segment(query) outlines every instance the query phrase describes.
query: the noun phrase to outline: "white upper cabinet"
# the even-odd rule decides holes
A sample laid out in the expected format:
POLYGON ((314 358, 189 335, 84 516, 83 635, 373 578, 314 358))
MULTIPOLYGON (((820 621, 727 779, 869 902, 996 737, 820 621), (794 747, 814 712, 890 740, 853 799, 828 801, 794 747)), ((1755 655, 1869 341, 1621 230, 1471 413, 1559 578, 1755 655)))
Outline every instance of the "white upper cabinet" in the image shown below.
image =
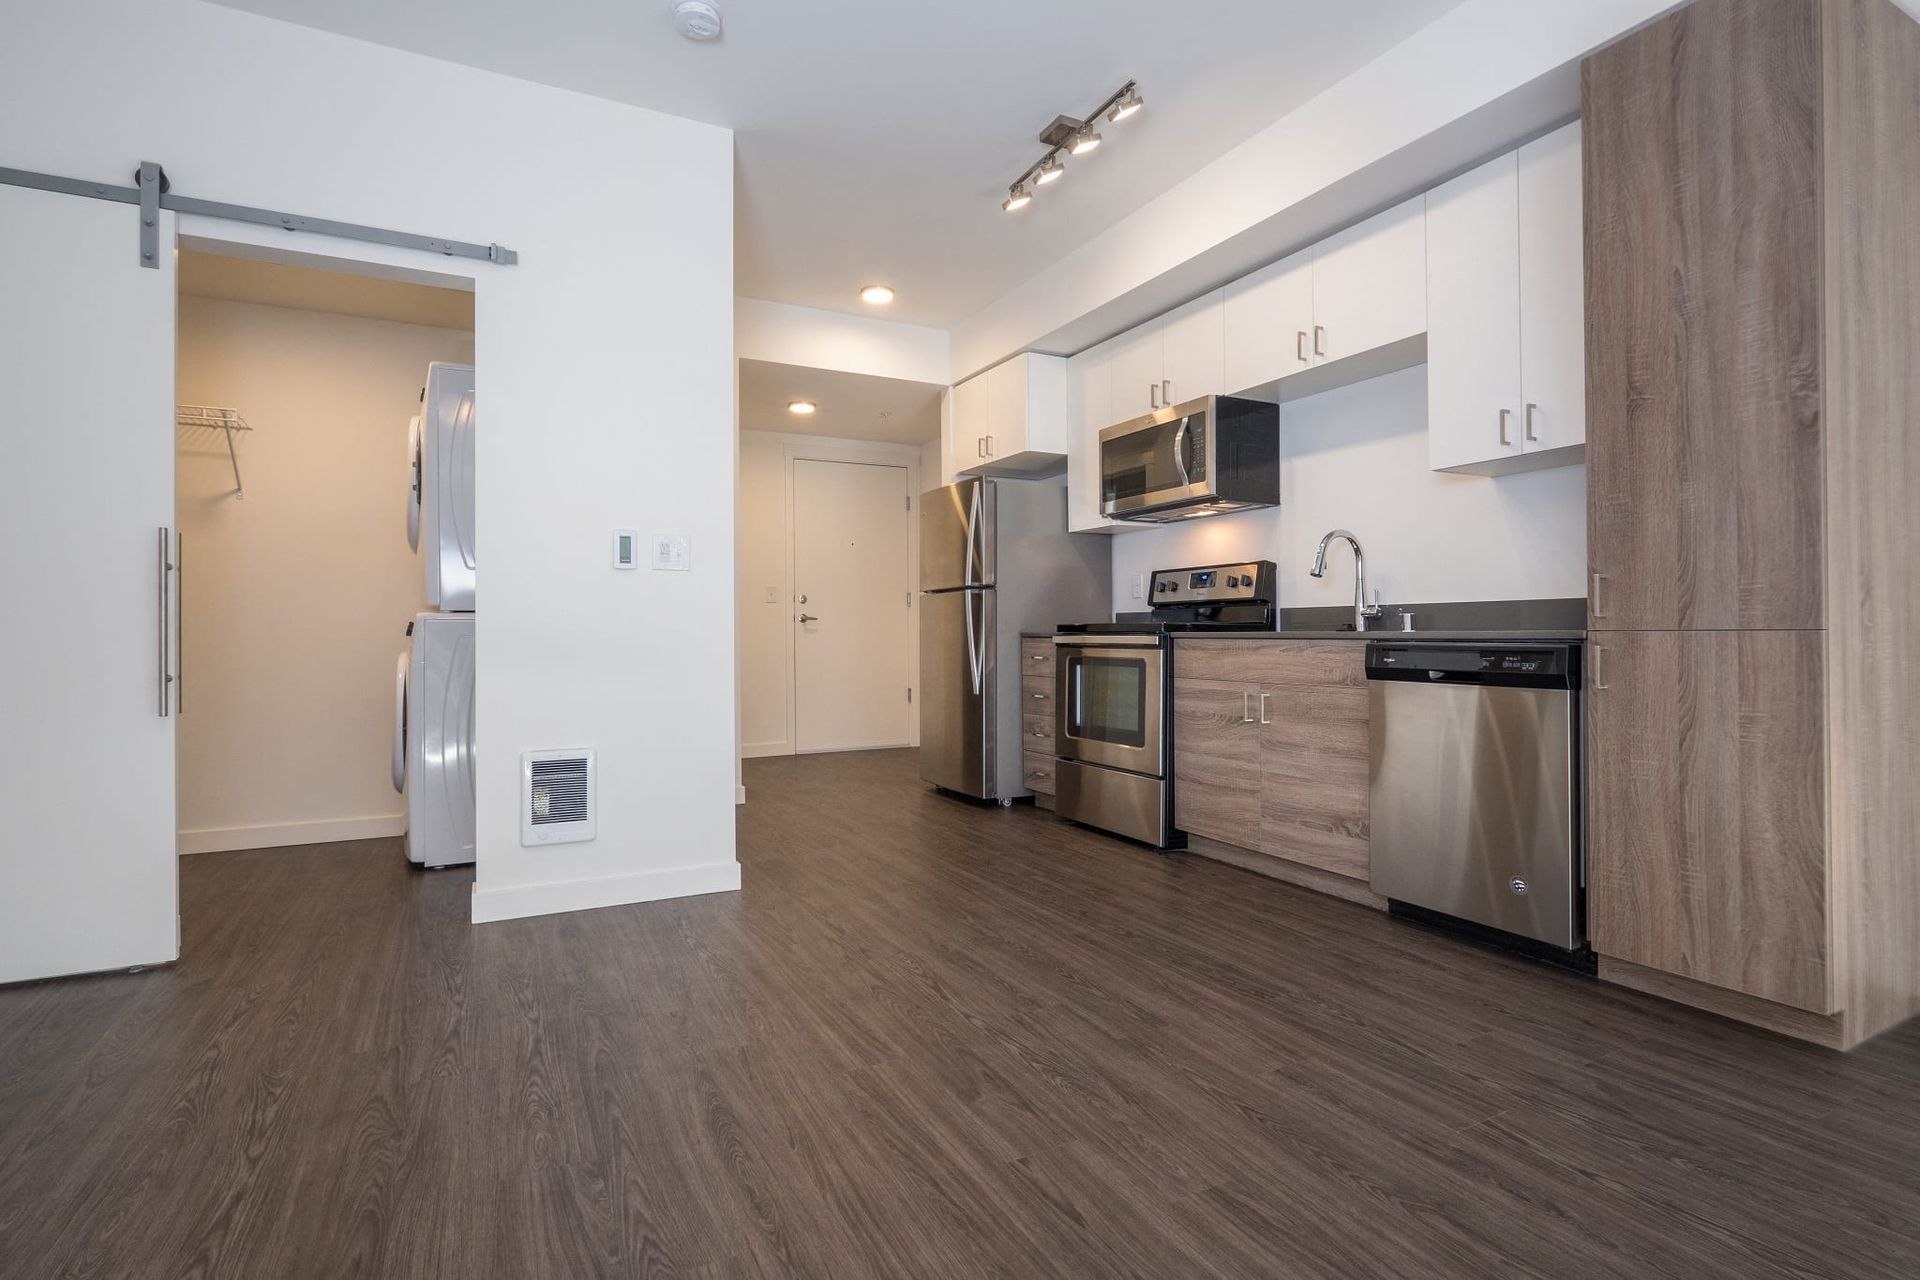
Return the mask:
POLYGON ((1112 412, 1110 359, 1113 345, 1112 340, 1068 359, 1068 421, 1071 434, 1068 446, 1068 527, 1073 532, 1113 531, 1141 527, 1113 521, 1100 515, 1099 432, 1116 421, 1112 412))
POLYGON ((1311 347, 1314 299, 1312 250, 1305 251, 1270 265, 1227 286, 1223 292, 1223 386, 1229 394, 1236 394, 1313 367, 1311 347))
POLYGON ((958 473, 979 475, 1041 476, 1058 474, 1065 465, 1070 432, 1067 411, 1066 360, 1061 357, 1026 352, 956 385, 953 391, 952 436, 947 446, 958 473))
POLYGON ((1521 339, 1521 433, 1524 452, 1544 464, 1583 460, 1586 435, 1586 410, 1582 154, 1580 126, 1577 122, 1522 147, 1518 154, 1518 189, 1521 339))
POLYGON ((1146 415, 1162 407, 1161 384, 1165 373, 1163 336, 1164 317, 1157 318, 1110 340, 1110 409, 1115 423, 1146 415))
POLYGON ((1425 207, 1423 198, 1415 198, 1366 220, 1320 243, 1313 252, 1312 274, 1313 322, 1309 343, 1316 365, 1376 350, 1419 335, 1427 329, 1425 207))
POLYGON ((1427 197, 1428 381, 1430 464, 1435 469, 1493 475, 1579 461, 1584 453, 1585 384, 1580 136, 1577 122, 1434 189, 1427 197))
POLYGON ((1159 408, 1164 408, 1223 391, 1224 332, 1223 328, 1224 290, 1216 290, 1165 315, 1162 337, 1163 362, 1159 408))

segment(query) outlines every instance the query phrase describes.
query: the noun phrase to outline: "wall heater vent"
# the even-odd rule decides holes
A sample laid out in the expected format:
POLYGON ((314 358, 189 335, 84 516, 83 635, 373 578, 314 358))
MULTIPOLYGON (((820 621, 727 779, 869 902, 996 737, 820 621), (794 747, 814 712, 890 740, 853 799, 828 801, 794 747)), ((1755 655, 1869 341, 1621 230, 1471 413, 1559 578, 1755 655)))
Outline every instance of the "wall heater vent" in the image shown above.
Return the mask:
POLYGON ((576 749, 528 752, 522 756, 521 843, 526 846, 579 842, 596 838, 595 752, 576 749))

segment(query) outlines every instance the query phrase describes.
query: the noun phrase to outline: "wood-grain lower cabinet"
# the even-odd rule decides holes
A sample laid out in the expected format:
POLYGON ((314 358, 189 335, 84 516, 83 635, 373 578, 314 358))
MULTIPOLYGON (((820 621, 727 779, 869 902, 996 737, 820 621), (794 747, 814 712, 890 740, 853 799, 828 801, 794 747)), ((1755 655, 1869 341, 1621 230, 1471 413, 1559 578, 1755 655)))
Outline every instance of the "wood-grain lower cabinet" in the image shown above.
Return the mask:
POLYGON ((1588 807, 1591 851, 1589 927, 1594 949, 1608 956, 1814 1012, 1832 1012, 1824 785, 1826 743, 1821 631, 1626 632, 1595 634, 1589 641, 1588 750, 1592 761, 1588 807))
POLYGON ((1038 796, 1051 797, 1056 793, 1055 706, 1055 648, 1050 638, 1023 637, 1021 643, 1021 715, 1023 785, 1038 796))
POLYGON ((1176 642, 1174 692, 1175 823, 1179 830, 1356 879, 1368 877, 1368 704, 1364 673, 1364 645, 1354 641, 1201 640, 1176 642))

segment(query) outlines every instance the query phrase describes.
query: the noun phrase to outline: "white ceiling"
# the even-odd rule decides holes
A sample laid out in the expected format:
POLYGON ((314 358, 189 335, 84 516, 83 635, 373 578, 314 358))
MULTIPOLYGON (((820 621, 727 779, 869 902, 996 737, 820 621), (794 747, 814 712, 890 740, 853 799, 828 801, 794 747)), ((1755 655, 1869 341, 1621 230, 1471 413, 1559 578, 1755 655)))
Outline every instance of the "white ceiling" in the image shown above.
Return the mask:
POLYGON ((726 33, 707 46, 685 41, 671 28, 668 0, 219 0, 232 7, 733 128, 736 132, 736 286, 741 295, 859 313, 858 287, 882 280, 899 291, 887 317, 947 329, 1449 9, 1461 0, 1181 0, 722 0, 726 33), (1035 136, 1057 115, 1087 111, 1130 77, 1138 80, 1148 108, 1119 125, 1101 124, 1107 142, 1016 216, 999 210, 1008 183, 1042 153, 1035 136))
POLYGON ((938 437, 941 386, 930 384, 744 359, 739 362, 739 417, 741 429, 920 445, 938 437), (791 413, 787 405, 797 400, 810 400, 817 406, 816 413, 804 417, 791 413))

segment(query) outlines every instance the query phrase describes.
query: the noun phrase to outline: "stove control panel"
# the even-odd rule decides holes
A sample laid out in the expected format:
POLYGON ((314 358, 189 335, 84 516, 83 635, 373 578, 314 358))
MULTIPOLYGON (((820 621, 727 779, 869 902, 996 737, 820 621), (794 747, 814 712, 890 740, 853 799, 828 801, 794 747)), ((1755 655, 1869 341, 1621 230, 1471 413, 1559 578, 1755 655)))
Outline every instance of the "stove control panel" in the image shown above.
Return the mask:
POLYGON ((1232 602, 1269 603, 1274 599, 1275 564, 1269 560, 1233 564, 1157 570, 1153 571, 1150 598, 1155 605, 1232 602))

